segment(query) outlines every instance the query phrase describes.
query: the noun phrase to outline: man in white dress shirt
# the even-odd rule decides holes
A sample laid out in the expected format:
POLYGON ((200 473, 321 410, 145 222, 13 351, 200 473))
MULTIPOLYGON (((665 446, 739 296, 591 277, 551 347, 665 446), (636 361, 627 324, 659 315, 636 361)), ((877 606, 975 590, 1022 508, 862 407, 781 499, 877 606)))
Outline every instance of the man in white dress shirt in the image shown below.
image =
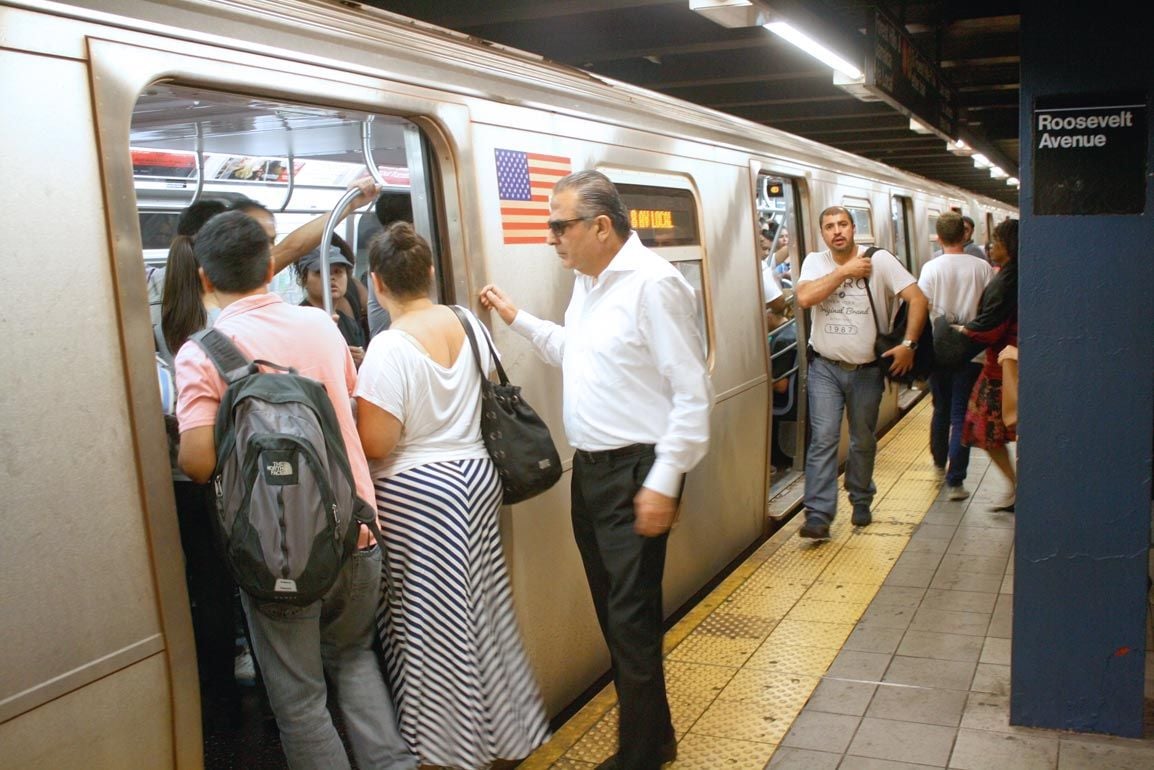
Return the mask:
POLYGON ((563 327, 520 310, 492 284, 481 290, 481 302, 532 343, 542 359, 563 369, 563 412, 566 435, 575 452, 571 492, 573 526, 599 621, 610 652, 619 703, 619 752, 598 767, 626 770, 653 770, 676 757, 676 743, 666 695, 662 665, 663 610, 661 586, 668 534, 676 513, 685 475, 707 453, 712 395, 693 289, 671 264, 643 245, 630 226, 629 213, 611 181, 598 171, 579 171, 558 181, 550 201, 549 243, 554 246, 564 268, 577 271, 574 289, 563 327))

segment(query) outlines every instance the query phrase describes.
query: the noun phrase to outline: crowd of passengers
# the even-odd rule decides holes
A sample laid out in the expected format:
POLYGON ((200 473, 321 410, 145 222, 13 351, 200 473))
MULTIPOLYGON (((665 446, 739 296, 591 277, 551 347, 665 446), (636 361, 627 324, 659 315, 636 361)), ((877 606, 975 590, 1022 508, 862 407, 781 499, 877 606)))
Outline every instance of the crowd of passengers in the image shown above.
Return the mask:
MULTIPOLYGON (((261 603, 240 591, 239 600, 288 763, 293 768, 349 768, 349 760, 327 707, 329 676, 358 768, 486 768, 526 756, 549 737, 544 707, 517 629, 498 525, 502 487, 479 432, 480 377, 494 368, 487 345, 471 353, 461 317, 433 300, 434 256, 390 196, 366 180, 341 216, 375 201, 381 230, 369 243, 367 283, 352 276, 356 256, 339 236, 326 246, 331 279, 326 287, 321 272, 324 217, 313 220, 277 243, 274 215, 258 203, 201 201, 183 211, 163 274, 150 276, 163 286, 155 325, 158 356, 175 371, 176 402, 170 422, 175 490, 193 616, 206 732, 234 722, 238 704, 233 666, 237 592, 218 554, 209 526, 216 461, 214 426, 226 383, 191 336, 211 326, 228 335, 249 357, 288 366, 324 384, 336 414, 360 498, 376 505, 384 543, 362 528, 357 552, 325 599, 303 608, 261 603), (292 264, 306 298, 295 308, 267 289, 273 275, 292 264), (323 312, 327 291, 333 316, 323 312)), ((519 310, 497 286, 484 286, 478 299, 564 373, 563 408, 567 440, 575 449, 571 496, 574 532, 611 660, 619 702, 619 752, 597 767, 655 770, 678 754, 662 673, 662 579, 666 539, 676 516, 685 476, 707 451, 712 398, 692 290, 674 267, 640 243, 615 186, 598 172, 578 172, 559 181, 550 200, 549 243, 576 281, 563 326, 519 310), (619 380, 628 371, 628 383, 608 394, 600 383, 619 380)), ((997 226, 990 255, 999 270, 967 250, 969 233, 961 216, 948 211, 936 223, 942 249, 916 279, 885 249, 867 252, 858 244, 849 210, 833 205, 818 218, 826 250, 807 254, 796 282, 796 303, 813 313, 808 351, 810 441, 806 457, 803 539, 828 540, 836 509, 837 453, 843 413, 852 437, 844 476, 855 528, 871 524, 878 409, 886 374, 912 369, 921 328, 937 318, 961 340, 962 359, 933 370, 932 455, 950 500, 963 500, 969 445, 984 447, 1012 484, 999 508, 1013 510, 1013 470, 1005 446, 1017 436, 1002 415, 1002 360, 1016 356, 1016 219, 997 226), (905 339, 879 355, 874 338, 899 299, 910 305, 905 339)), ((474 336, 488 335, 482 323, 466 310, 474 336)))
MULTIPOLYGON (((163 275, 157 351, 173 360, 176 385, 174 482, 197 646, 206 734, 236 725, 240 706, 234 669, 235 603, 239 597, 255 657, 290 767, 348 768, 347 754, 326 707, 328 673, 358 768, 489 767, 496 759, 525 757, 549 735, 543 704, 519 637, 498 533, 499 483, 477 431, 478 369, 462 348, 463 328, 451 310, 430 300, 434 264, 428 245, 406 221, 385 221, 369 252, 373 290, 391 319, 391 330, 368 345, 368 289, 352 275, 355 256, 347 244, 335 234, 328 256, 331 279, 324 286, 320 264, 321 217, 277 242, 274 215, 259 203, 204 200, 183 211, 163 275), (214 497, 207 480, 216 466, 212 434, 224 385, 204 351, 188 338, 211 326, 226 331, 249 356, 295 367, 325 385, 333 403, 360 496, 381 511, 387 542, 379 545, 365 529, 355 555, 325 600, 307 608, 261 605, 232 584, 209 526, 214 497), (332 321, 320 309, 302 313, 265 288, 275 273, 291 265, 305 294, 301 307, 324 308, 324 292, 332 294, 332 321), (404 595, 380 591, 383 562, 404 595), (389 686, 374 648, 381 640, 389 686), (430 583, 444 587, 435 593, 419 589, 430 583)), ((367 181, 346 214, 376 199, 376 187, 367 181)))
MULTIPOLYGON (((183 210, 165 269, 148 276, 160 296, 154 323, 159 370, 174 372, 175 402, 169 420, 176 497, 197 652, 205 736, 235 727, 239 714, 234 661, 238 603, 288 764, 291 768, 348 768, 351 763, 327 705, 331 688, 357 768, 490 768, 523 759, 549 737, 545 708, 518 631, 498 525, 502 486, 479 433, 480 377, 494 368, 489 346, 469 347, 463 322, 479 340, 489 332, 469 310, 464 317, 431 299, 435 266, 429 245, 404 218, 392 195, 366 180, 340 217, 373 202, 382 229, 369 241, 367 282, 352 276, 356 256, 341 238, 328 243, 329 285, 321 277, 322 216, 277 241, 273 213, 255 201, 200 201, 183 210), (233 586, 211 530, 217 413, 227 384, 193 335, 210 327, 229 337, 247 358, 288 367, 325 385, 344 441, 358 497, 376 507, 383 543, 362 525, 357 550, 323 599, 305 607, 261 602, 233 586), (268 289, 274 275, 291 264, 306 295, 299 308, 268 289), (332 300, 332 317, 323 312, 327 292, 332 300)), ((712 395, 691 287, 669 263, 639 243, 615 186, 598 172, 579 172, 559 181, 551 198, 548 241, 577 279, 565 326, 520 311, 498 286, 485 286, 478 299, 565 373, 566 434, 576 451, 571 487, 574 529, 601 627, 610 650, 620 703, 620 750, 598 767, 654 770, 677 754, 662 672, 662 579, 666 538, 675 518, 685 474, 706 452, 712 395), (615 367, 635 372, 630 387, 608 394, 598 384, 615 367), (643 307, 642 317, 622 326, 621 312, 643 307)))

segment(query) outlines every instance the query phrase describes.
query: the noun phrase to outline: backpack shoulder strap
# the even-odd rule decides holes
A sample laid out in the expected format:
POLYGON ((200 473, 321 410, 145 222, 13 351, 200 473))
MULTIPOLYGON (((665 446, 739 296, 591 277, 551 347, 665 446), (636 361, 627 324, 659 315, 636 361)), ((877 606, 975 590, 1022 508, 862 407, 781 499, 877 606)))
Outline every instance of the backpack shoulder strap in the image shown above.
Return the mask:
POLYGON ((212 328, 200 331, 191 337, 206 353, 226 382, 230 384, 249 374, 254 364, 242 354, 232 341, 216 329, 212 328))
MULTIPOLYGON (((873 299, 868 276, 865 281, 867 297, 870 303, 871 311, 875 321, 875 328, 881 333, 881 326, 873 299)), ((875 253, 882 250, 880 247, 872 246, 866 250, 862 256, 866 258, 872 258, 875 253)))

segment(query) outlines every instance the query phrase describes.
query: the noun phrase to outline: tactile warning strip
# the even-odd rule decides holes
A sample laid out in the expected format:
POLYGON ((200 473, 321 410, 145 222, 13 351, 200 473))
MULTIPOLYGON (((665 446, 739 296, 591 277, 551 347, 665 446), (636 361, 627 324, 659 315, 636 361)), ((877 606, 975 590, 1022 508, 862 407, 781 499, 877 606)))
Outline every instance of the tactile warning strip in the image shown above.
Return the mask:
MULTIPOLYGON (((875 479, 874 523, 869 528, 854 528, 849 521, 852 508, 843 490, 839 491, 837 519, 828 542, 816 545, 799 541, 794 535, 801 522, 798 516, 746 560, 666 634, 666 683, 679 747, 674 769, 764 768, 899 557, 941 487, 925 449, 931 411, 926 398, 879 442, 875 479)), ((524 770, 589 770, 613 754, 617 744, 616 694, 610 684, 555 733, 553 738, 518 766, 524 770)))

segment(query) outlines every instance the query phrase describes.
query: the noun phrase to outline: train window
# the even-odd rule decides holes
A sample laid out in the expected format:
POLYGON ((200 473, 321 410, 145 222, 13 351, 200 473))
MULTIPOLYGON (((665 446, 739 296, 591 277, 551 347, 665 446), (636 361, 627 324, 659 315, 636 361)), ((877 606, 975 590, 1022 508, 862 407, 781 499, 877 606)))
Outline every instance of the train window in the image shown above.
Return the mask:
POLYGON ((687 189, 656 187, 633 184, 616 184, 620 194, 630 211, 631 225, 645 246, 652 247, 683 246, 700 246, 700 236, 696 213, 696 203, 692 192, 687 189))
MULTIPOLYGON (((217 199, 226 203, 244 198, 259 202, 274 215, 277 242, 307 222, 328 214, 353 181, 367 175, 364 134, 371 134, 371 157, 386 188, 408 203, 406 215, 437 252, 438 244, 429 207, 412 203, 432 200, 428 190, 411 188, 410 173, 422 180, 429 178, 423 167, 430 162, 418 126, 402 118, 288 103, 169 84, 155 84, 145 89, 134 109, 130 141, 145 260, 151 264, 164 264, 180 212, 195 200, 217 199)), ((363 278, 367 263, 367 241, 380 227, 373 214, 360 211, 339 224, 334 232, 348 243, 356 256, 354 274, 363 278)), ((269 287, 290 302, 301 302, 304 293, 293 270, 282 270, 269 287)), ((437 287, 446 285, 438 271, 437 287)))
POLYGON ((929 209, 928 216, 929 240, 933 249, 938 249, 938 241, 936 231, 936 227, 940 212, 935 209, 929 209))
POLYGON ((875 237, 872 226, 871 211, 868 205, 857 204, 849 202, 843 204, 849 213, 854 223, 855 229, 855 240, 859 242, 874 243, 875 237))
POLYGON ((671 262, 682 274, 693 289, 697 298, 699 328, 707 345, 707 352, 710 347, 706 317, 707 297, 704 274, 704 252, 702 248, 696 197, 688 185, 681 187, 645 184, 623 181, 622 177, 628 178, 624 172, 609 172, 630 214, 631 226, 643 243, 671 262))
POLYGON ((891 196, 891 215, 893 235, 894 253, 907 269, 913 272, 912 250, 910 246, 909 229, 909 215, 912 209, 912 202, 907 196, 891 196))

